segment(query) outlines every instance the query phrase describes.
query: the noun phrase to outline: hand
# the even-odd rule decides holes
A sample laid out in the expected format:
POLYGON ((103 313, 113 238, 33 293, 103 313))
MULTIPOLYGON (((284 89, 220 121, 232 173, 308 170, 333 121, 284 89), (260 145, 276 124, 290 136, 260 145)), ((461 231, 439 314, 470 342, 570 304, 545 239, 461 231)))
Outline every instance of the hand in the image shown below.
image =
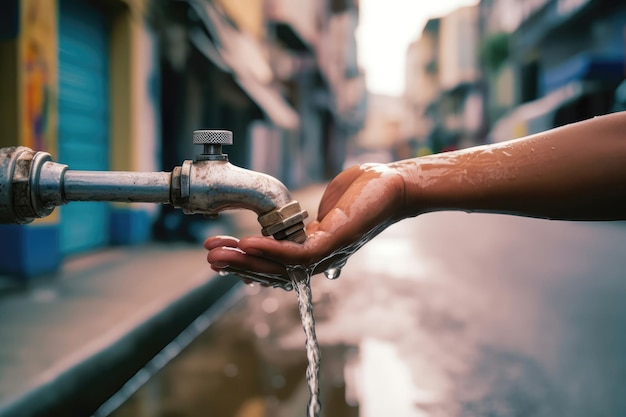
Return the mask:
POLYGON ((341 173, 328 185, 320 202, 317 218, 306 227, 308 238, 304 245, 286 241, 279 241, 269 237, 253 236, 239 240, 233 237, 223 236, 211 237, 205 241, 204 246, 209 252, 207 258, 213 270, 233 272, 246 280, 269 281, 264 283, 271 285, 290 282, 287 275, 287 266, 300 266, 310 269, 314 275, 333 267, 340 267, 344 265, 351 254, 391 224, 406 217, 405 196, 405 186, 403 177, 394 165, 376 164, 365 164, 348 169, 341 173))

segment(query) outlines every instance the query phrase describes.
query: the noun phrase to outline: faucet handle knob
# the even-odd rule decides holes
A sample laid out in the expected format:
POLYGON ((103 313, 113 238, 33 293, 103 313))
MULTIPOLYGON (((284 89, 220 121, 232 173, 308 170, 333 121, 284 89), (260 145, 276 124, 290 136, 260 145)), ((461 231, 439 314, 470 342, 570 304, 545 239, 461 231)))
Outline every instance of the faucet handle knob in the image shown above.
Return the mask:
POLYGON ((196 130, 193 134, 193 144, 199 144, 208 145, 212 144, 227 145, 233 145, 233 132, 226 130, 196 130))
POLYGON ((222 153, 222 145, 233 145, 233 132, 226 130, 195 130, 193 136, 193 145, 202 144, 204 147, 202 155, 197 155, 197 160, 228 160, 227 155, 222 153))

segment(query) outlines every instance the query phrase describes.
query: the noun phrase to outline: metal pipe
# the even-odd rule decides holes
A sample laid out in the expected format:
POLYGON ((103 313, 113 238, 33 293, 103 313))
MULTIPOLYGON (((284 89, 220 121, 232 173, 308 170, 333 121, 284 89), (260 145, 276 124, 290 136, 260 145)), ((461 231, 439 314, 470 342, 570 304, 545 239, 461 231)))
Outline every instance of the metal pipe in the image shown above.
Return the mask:
POLYGON ((253 211, 258 215, 262 215, 287 204, 291 201, 291 197, 286 187, 278 180, 270 176, 235 166, 226 161, 199 161, 193 164, 188 164, 189 170, 189 203, 181 205, 184 211, 189 214, 195 213, 216 214, 226 210, 235 209, 245 209, 253 211))
POLYGON ((133 203, 137 202, 156 203, 170 203, 171 172, 163 172, 89 171, 68 170, 64 174, 63 190, 65 201, 101 201, 133 203))
POLYGON ((264 235, 302 243, 306 238, 303 222, 307 215, 298 202, 293 200, 284 184, 273 177, 229 164, 227 155, 222 154, 222 145, 232 144, 232 132, 219 130, 194 131, 194 144, 202 144, 205 152, 197 156, 196 161, 185 161, 171 172, 83 171, 71 170, 65 165, 54 162, 50 154, 22 147, 0 148, 0 223, 27 223, 50 214, 54 208, 72 201, 93 201, 134 203, 138 202, 170 204, 188 214, 198 213, 213 218, 223 211, 233 209, 247 209, 256 213, 264 235))

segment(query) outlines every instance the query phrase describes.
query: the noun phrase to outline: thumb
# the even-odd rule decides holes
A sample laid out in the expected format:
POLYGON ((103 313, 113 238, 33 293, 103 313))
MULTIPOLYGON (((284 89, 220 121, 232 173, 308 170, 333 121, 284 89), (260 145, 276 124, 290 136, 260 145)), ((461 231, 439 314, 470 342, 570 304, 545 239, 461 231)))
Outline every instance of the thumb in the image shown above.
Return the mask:
POLYGON ((359 166, 354 166, 342 172, 332 180, 326 189, 321 199, 318 211, 318 220, 322 220, 328 214, 331 209, 335 207, 340 198, 343 196, 350 185, 360 176, 362 172, 359 166))

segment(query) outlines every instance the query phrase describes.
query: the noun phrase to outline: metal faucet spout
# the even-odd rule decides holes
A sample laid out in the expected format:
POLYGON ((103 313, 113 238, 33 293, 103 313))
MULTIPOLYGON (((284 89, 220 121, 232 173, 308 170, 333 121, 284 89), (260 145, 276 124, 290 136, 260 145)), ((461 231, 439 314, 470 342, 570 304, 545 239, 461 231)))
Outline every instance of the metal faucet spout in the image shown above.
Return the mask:
POLYGON ((256 213, 264 235, 301 243, 305 242, 304 220, 308 215, 292 197, 284 184, 274 177, 235 166, 229 163, 227 156, 221 153, 221 144, 232 144, 232 133, 225 131, 195 131, 193 143, 204 144, 204 153, 197 156, 195 162, 188 160, 170 172, 72 171, 65 165, 54 162, 50 154, 43 152, 37 152, 25 147, 0 148, 0 223, 27 223, 50 214, 55 207, 74 201, 144 202, 170 204, 181 209, 187 214, 199 213, 212 217, 225 210, 246 209, 256 213))
POLYGON ((189 166, 189 197, 186 202, 182 201, 180 205, 186 214, 199 213, 211 215, 230 209, 247 209, 261 215, 288 204, 291 200, 289 192, 285 186, 278 180, 265 174, 244 169, 233 165, 226 161, 200 161, 189 166))
POLYGON ((181 208, 187 214, 201 213, 211 217, 227 210, 240 209, 250 210, 256 213, 264 235, 273 236, 278 239, 288 239, 302 243, 306 238, 303 221, 307 216, 306 211, 302 210, 298 202, 293 200, 286 186, 277 179, 268 175, 238 167, 226 161, 203 160, 193 163, 186 161, 172 172, 172 205, 181 208))
POLYGON ((196 130, 193 136, 193 143, 203 145, 204 150, 202 154, 196 156, 196 162, 187 161, 172 171, 172 204, 176 207, 181 207, 185 213, 202 213, 209 216, 214 216, 223 211, 231 209, 248 209, 257 213, 259 222, 263 228, 262 233, 280 240, 285 239, 300 243, 306 240, 303 221, 307 216, 307 212, 302 210, 298 202, 291 199, 289 191, 278 179, 265 174, 244 169, 230 164, 227 155, 222 153, 222 145, 233 145, 232 132, 221 130, 196 130))

